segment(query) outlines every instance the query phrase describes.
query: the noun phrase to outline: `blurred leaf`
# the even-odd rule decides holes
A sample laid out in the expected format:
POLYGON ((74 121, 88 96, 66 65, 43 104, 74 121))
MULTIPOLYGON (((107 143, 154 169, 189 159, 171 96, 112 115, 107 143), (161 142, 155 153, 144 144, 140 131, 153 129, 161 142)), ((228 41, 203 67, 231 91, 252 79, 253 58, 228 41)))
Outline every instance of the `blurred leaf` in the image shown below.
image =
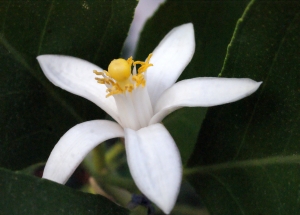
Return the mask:
POLYGON ((0 166, 12 169, 20 169, 37 162, 45 161, 49 155, 54 145, 66 131, 77 123, 88 120, 102 118, 106 115, 102 110, 90 102, 57 88, 45 78, 36 61, 36 56, 43 54, 60 54, 74 56, 85 59, 106 69, 111 59, 118 57, 132 20, 133 12, 137 2, 133 0, 123 1, 119 0, 111 1, 100 0, 96 1, 88 0, 82 1, 78 0, 72 1, 38 1, 28 0, 26 1, 0 1, 0 70, 1 74, 0 79, 1 86, 0 91, 0 110, 2 119, 0 123, 0 166))
POLYGON ((198 173, 191 175, 190 180, 204 200, 211 213, 217 215, 235 214, 252 215, 264 214, 281 215, 298 215, 300 210, 300 197, 299 193, 300 175, 300 125, 299 121, 300 99, 299 77, 300 65, 300 1, 267 1, 257 0, 250 3, 238 24, 229 47, 222 72, 222 76, 240 78, 245 77, 264 82, 259 90, 251 96, 235 103, 209 109, 203 123, 199 137, 199 142, 188 164, 195 169, 187 170, 187 173, 198 173))
POLYGON ((59 184, 20 173, 9 171, 4 169, 0 169, 0 194, 2 198, 0 202, 1 213, 2 215, 21 214, 40 214, 47 215, 60 214, 85 215, 89 214, 122 215, 128 214, 127 210, 115 204, 102 196, 89 194, 74 190, 59 184))
MULTIPOLYGON (((237 20, 242 14, 245 7, 248 1, 189 1, 173 0, 167 2, 161 6, 154 16, 148 21, 142 33, 137 52, 137 59, 145 59, 148 54, 153 51, 161 40, 172 28, 185 23, 192 22, 194 25, 196 41, 196 48, 194 56, 192 60, 178 80, 203 76, 216 76, 220 73, 226 52, 226 48, 229 42, 237 20)), ((175 140, 180 150, 183 163, 185 164, 193 151, 201 125, 206 113, 206 108, 184 108, 170 115, 163 122, 175 140)))

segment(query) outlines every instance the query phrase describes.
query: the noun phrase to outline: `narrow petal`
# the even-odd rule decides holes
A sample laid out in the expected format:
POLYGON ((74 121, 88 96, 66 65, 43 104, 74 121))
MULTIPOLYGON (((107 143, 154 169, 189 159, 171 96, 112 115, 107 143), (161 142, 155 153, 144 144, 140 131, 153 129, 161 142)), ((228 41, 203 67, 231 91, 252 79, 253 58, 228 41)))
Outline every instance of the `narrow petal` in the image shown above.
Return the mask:
POLYGON ((166 129, 162 124, 155 124, 136 131, 129 129, 125 129, 125 143, 128 163, 131 174, 136 184, 142 193, 144 194, 167 214, 169 214, 173 207, 176 201, 180 186, 182 173, 182 169, 180 155, 174 140, 166 129))
POLYGON ((150 120, 153 115, 153 110, 149 96, 148 92, 146 88, 141 86, 137 88, 132 92, 133 103, 135 108, 135 114, 141 126, 140 128, 145 127, 147 126, 150 120))
POLYGON ((174 111, 184 106, 189 107, 193 107, 197 106, 206 107, 214 106, 228 103, 236 101, 250 95, 257 90, 262 82, 257 82, 250 79, 245 78, 241 79, 233 78, 216 78, 209 77, 205 78, 197 78, 186 80, 181 81, 177 83, 164 92, 157 102, 154 110, 155 114, 150 121, 150 125, 161 121, 165 116, 174 111))
POLYGON ((145 87, 139 86, 134 91, 121 94, 117 94, 113 95, 114 98, 119 111, 119 118, 121 123, 123 127, 130 128, 134 130, 139 130, 140 128, 148 126, 148 124, 150 120, 153 115, 153 111, 151 103, 149 97, 147 89, 145 87))
POLYGON ((153 52, 153 55, 150 61, 154 66, 148 68, 147 73, 147 86, 152 104, 154 105, 162 93, 164 91, 175 83, 178 78, 182 72, 191 60, 194 53, 195 47, 194 29, 192 23, 187 23, 189 24, 184 24, 173 29, 169 32, 159 44, 153 52))
POLYGON ((111 121, 101 120, 95 120, 82 123, 75 126, 66 132, 61 138, 52 151, 44 169, 43 178, 49 179, 58 183, 64 184, 89 152, 96 146, 104 141, 108 139, 124 136, 124 132, 121 126, 116 123, 111 121))
POLYGON ((136 130, 137 130, 142 127, 141 126, 137 117, 138 117, 135 112, 135 110, 132 97, 132 93, 131 93, 125 92, 127 93, 113 95, 115 99, 118 110, 120 110, 120 114, 119 115, 120 121, 123 127, 130 128, 136 130))
POLYGON ((93 72, 93 70, 101 71, 104 70, 95 65, 87 61, 77 58, 68 56, 52 55, 42 55, 37 57, 37 59, 44 73, 49 80, 55 85, 74 94, 78 95, 87 99, 91 101, 97 105, 107 113, 113 117, 116 121, 120 121, 119 120, 117 112, 117 108, 113 97, 106 98, 106 86, 102 84, 98 84, 95 78, 96 76, 93 72))

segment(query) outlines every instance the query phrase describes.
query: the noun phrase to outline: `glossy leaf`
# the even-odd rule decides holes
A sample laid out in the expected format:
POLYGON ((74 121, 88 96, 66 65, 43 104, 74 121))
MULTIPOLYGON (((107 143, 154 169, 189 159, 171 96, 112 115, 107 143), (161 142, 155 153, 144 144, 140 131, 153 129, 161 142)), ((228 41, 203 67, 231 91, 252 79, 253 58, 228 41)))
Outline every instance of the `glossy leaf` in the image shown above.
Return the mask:
POLYGON ((251 96, 235 103, 209 109, 203 123, 199 137, 199 142, 189 162, 189 166, 195 168, 186 171, 190 174, 190 180, 198 192, 203 198, 211 214, 221 215, 232 214, 255 215, 259 214, 288 215, 300 214, 299 194, 300 173, 299 169, 300 155, 300 125, 299 121, 300 97, 299 85, 300 57, 300 1, 269 1, 255 0, 250 2, 243 15, 239 20, 227 53, 221 76, 227 77, 245 77, 264 82, 259 90, 251 96))
POLYGON ((117 205, 104 197, 97 195, 89 194, 74 190, 65 186, 46 180, 16 172, 5 170, 1 168, 0 171, 0 195, 3 197, 0 202, 1 214, 5 215, 14 214, 42 214, 46 215, 59 214, 85 215, 92 214, 123 215, 128 214, 127 210, 117 205))
MULTIPOLYGON (((237 20, 243 12, 244 8, 247 4, 247 1, 188 1, 172 0, 163 4, 155 14, 147 23, 142 33, 138 47, 137 54, 137 59, 145 59, 149 53, 153 51, 163 37, 173 28, 182 24, 192 22, 195 30, 196 46, 195 53, 192 60, 178 80, 197 77, 216 77, 220 73, 226 52, 226 48, 229 42, 237 20)), ((183 164, 185 164, 193 151, 201 125, 206 113, 206 108, 183 108, 168 116, 163 122, 172 135, 180 150, 183 164)))
POLYGON ((100 66, 106 68, 111 60, 119 57, 121 48, 126 37, 136 4, 136 0, 122 1, 118 0, 112 1, 101 0, 97 1, 52 1, 48 0, 42 1, 0 1, 0 69, 1 73, 0 80, 1 85, 0 94, 0 110, 1 114, 0 131, 0 166, 12 169, 20 169, 35 163, 46 161, 54 145, 67 130, 78 123, 88 120, 103 118, 105 114, 102 110, 87 100, 75 96, 56 87, 48 81, 42 72, 35 57, 42 54, 58 54, 75 56, 87 60, 100 66))

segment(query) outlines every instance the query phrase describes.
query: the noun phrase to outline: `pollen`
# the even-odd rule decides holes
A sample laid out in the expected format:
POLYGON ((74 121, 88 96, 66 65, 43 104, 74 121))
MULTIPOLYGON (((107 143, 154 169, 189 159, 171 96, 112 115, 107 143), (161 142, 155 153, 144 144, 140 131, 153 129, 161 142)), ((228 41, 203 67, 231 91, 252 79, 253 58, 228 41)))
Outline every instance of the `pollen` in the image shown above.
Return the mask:
POLYGON ((134 61, 131 57, 126 60, 121 58, 115 59, 110 63, 108 67, 108 71, 103 70, 101 73, 95 70, 93 72, 97 75, 102 76, 102 78, 95 78, 99 84, 105 84, 107 88, 107 93, 106 98, 112 95, 119 94, 127 92, 131 92, 140 86, 144 87, 146 85, 146 81, 143 74, 147 71, 148 67, 152 66, 154 65, 149 63, 152 56, 152 52, 147 58, 145 62, 141 61, 134 61), (136 74, 136 66, 139 65, 141 66, 138 69, 138 74, 136 74))

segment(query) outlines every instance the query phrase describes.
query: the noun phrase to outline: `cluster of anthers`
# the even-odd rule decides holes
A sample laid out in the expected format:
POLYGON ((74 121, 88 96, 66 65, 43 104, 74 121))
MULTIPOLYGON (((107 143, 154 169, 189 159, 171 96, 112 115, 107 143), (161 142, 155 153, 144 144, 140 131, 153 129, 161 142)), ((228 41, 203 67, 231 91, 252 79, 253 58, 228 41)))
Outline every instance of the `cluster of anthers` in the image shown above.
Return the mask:
POLYGON ((99 84, 105 84, 107 87, 107 93, 106 97, 117 94, 125 93, 126 91, 131 92, 137 87, 142 86, 143 88, 146 84, 146 81, 144 77, 144 74, 149 67, 154 65, 149 63, 152 56, 152 52, 147 58, 145 62, 141 61, 134 61, 131 57, 126 60, 121 58, 111 61, 108 67, 108 71, 103 70, 101 73, 95 70, 93 72, 97 75, 102 76, 102 78, 95 78, 99 84), (136 65, 140 65, 137 72, 136 71, 136 65))

